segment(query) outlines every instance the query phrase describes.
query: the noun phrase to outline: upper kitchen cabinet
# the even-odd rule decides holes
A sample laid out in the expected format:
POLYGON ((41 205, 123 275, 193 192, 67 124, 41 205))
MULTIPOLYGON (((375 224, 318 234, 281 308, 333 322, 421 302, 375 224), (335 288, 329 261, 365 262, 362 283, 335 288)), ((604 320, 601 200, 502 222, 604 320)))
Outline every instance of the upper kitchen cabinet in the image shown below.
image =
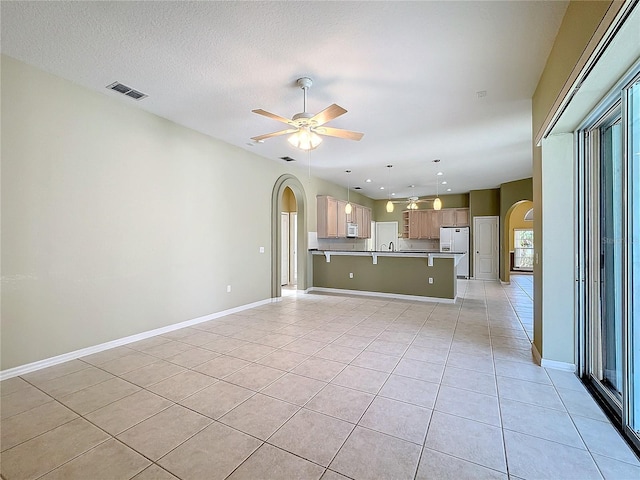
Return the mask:
POLYGON ((356 222, 355 222, 358 226, 358 238, 371 238, 371 209, 359 205, 355 205, 356 218, 356 222))
POLYGON ((317 195, 317 220, 318 238, 347 238, 347 223, 354 223, 358 225, 358 238, 371 238, 371 209, 352 203, 352 213, 348 215, 345 212, 346 201, 336 199, 332 197, 324 195, 317 195))
POLYGON ((455 209, 443 209, 438 211, 437 210, 439 225, 442 226, 455 226, 456 216, 455 209))
POLYGON ((328 196, 317 196, 317 220, 318 238, 337 238, 338 232, 338 222, 337 207, 338 203, 336 199, 328 196))
POLYGON ((469 226, 469 209, 467 208, 457 208, 459 209, 455 209, 455 225, 453 226, 469 226))
POLYGON ((416 239, 439 239, 440 233, 440 227, 447 226, 469 226, 469 208, 452 208, 450 209, 443 209, 438 211, 430 209, 426 210, 411 210, 403 212, 403 238, 416 239))
POLYGON ((469 225, 469 208, 451 208, 449 209, 443 209, 438 211, 439 223, 439 227, 450 227, 457 226, 455 227, 465 226, 469 225))
POLYGON ((341 200, 337 200, 337 220, 338 224, 337 229, 337 238, 345 238, 347 234, 347 224, 350 220, 351 215, 346 215, 345 208, 348 202, 341 200))
POLYGON ((405 231, 410 239, 435 239, 439 238, 439 231, 438 212, 434 210, 411 210, 403 213, 405 220, 405 225, 408 225, 408 233, 405 226, 405 231))

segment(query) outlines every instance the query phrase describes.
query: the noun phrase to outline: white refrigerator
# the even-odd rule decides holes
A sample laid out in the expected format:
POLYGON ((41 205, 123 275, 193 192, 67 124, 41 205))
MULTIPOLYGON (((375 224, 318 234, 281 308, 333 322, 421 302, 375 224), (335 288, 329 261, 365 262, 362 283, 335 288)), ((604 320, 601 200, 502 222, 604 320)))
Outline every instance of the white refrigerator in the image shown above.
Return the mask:
POLYGON ((459 277, 469 278, 469 227, 440 227, 440 252, 465 253, 465 254, 460 260, 456 268, 456 275, 459 277))

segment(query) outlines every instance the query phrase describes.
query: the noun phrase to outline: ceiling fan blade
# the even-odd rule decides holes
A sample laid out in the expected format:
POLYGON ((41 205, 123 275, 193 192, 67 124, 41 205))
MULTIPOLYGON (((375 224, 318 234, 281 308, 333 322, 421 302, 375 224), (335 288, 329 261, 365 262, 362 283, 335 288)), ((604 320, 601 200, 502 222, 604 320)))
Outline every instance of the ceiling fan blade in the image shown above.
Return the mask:
POLYGON ((299 130, 297 129, 285 129, 287 130, 283 130, 271 133, 253 137, 250 138, 255 141, 259 141, 267 139, 273 137, 297 132, 299 130))
POLYGON ((320 126, 348 112, 343 108, 336 104, 333 104, 328 107, 311 118, 309 121, 310 124, 320 126))
POLYGON ((275 120, 289 125, 293 124, 293 121, 284 117, 271 113, 261 109, 256 109, 251 111, 254 113, 259 114, 275 120))
POLYGON ((340 129, 329 127, 321 127, 313 130, 318 134, 336 137, 346 139, 354 140, 359 141, 363 137, 363 133, 356 132, 340 129))

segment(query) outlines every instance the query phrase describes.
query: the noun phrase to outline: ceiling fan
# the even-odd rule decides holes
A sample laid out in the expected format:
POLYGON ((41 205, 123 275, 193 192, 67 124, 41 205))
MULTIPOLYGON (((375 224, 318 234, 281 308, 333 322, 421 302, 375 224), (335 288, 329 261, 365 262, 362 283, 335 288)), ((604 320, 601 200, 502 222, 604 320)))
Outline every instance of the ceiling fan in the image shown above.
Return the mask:
POLYGON ((307 91, 312 86, 312 80, 307 77, 297 79, 297 84, 303 91, 303 112, 296 114, 290 119, 260 109, 252 110, 252 112, 287 124, 289 128, 268 134, 252 137, 254 141, 261 142, 269 138, 288 134, 292 134, 287 140, 294 146, 303 150, 315 149, 322 141, 320 135, 335 137, 358 141, 363 137, 363 133, 323 126, 328 122, 344 114, 348 111, 336 104, 331 105, 315 115, 306 111, 307 91))
POLYGON ((406 209, 411 210, 416 210, 419 208, 418 204, 425 203, 433 203, 434 210, 440 210, 442 205, 439 197, 421 199, 415 195, 404 200, 394 200, 390 202, 397 204, 406 204, 406 209))

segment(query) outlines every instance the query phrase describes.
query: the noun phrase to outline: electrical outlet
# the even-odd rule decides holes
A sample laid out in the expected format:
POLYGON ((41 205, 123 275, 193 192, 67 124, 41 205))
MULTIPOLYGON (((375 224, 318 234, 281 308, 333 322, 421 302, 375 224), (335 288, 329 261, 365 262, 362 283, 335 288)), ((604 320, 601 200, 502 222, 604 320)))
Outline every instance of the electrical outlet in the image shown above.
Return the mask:
POLYGON ((231 293, 231 285, 227 285, 227 290, 226 288, 227 293, 231 293))
POLYGON ((433 278, 431 277, 428 278, 428 283, 431 284, 435 283, 433 282, 433 278))
POLYGON ((260 246, 259 249, 259 253, 263 254, 264 252, 265 254, 265 248, 264 246, 260 246))
POLYGON ((354 278, 354 274, 352 272, 350 273, 349 274, 349 278, 352 278, 350 279, 354 278))

